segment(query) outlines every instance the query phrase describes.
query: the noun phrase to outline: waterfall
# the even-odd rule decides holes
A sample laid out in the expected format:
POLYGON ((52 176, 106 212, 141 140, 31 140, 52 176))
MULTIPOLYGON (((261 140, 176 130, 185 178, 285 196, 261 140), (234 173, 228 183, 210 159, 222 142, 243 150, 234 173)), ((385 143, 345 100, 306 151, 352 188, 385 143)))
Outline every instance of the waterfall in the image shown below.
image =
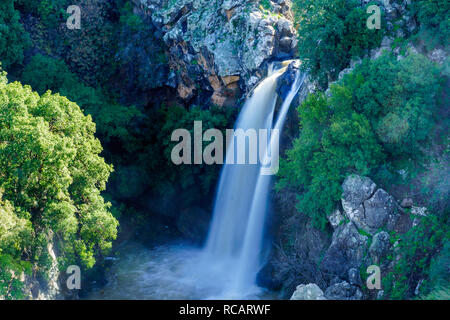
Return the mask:
MULTIPOLYGON (((227 295, 233 298, 241 298, 251 294, 256 287, 256 276, 263 264, 263 247, 264 229, 267 213, 268 201, 271 184, 271 175, 264 175, 262 171, 264 167, 260 161, 256 164, 229 164, 234 162, 235 150, 228 149, 224 166, 221 173, 215 203, 213 217, 204 252, 204 258, 210 266, 215 265, 229 276, 225 284, 227 295)), ((272 128, 281 132, 289 107, 303 82, 304 78, 298 70, 295 80, 286 96, 274 124, 274 116, 277 97, 277 80, 287 70, 286 66, 277 70, 271 64, 267 77, 254 89, 253 93, 244 105, 235 125, 235 130, 240 129, 265 129, 270 133, 272 128)), ((270 160, 269 153, 275 146, 278 151, 278 135, 270 134, 265 150, 258 150, 263 153, 264 165, 270 160)), ((248 157, 249 150, 243 150, 248 157)))
MULTIPOLYGON (((230 152, 231 143, 228 147, 225 164, 222 169, 217 191, 213 218, 206 243, 204 248, 193 247, 182 243, 163 246, 149 250, 138 245, 124 242, 120 258, 112 267, 116 276, 101 290, 90 297, 96 299, 257 299, 275 298, 274 293, 262 290, 256 286, 256 275, 265 262, 264 241, 264 228, 269 212, 268 208, 272 176, 262 174, 268 161, 273 155, 268 153, 274 150, 271 146, 278 147, 278 136, 274 133, 263 138, 262 149, 258 150, 260 161, 255 164, 229 164, 237 152, 230 152)), ((270 65, 268 75, 255 89, 244 105, 234 129, 276 129, 281 131, 291 103, 303 83, 304 77, 298 72, 279 110, 276 113, 277 82, 287 69, 289 62, 285 62, 280 69, 270 65)), ((245 146, 237 144, 233 148, 242 147, 248 157, 249 152, 245 146)))

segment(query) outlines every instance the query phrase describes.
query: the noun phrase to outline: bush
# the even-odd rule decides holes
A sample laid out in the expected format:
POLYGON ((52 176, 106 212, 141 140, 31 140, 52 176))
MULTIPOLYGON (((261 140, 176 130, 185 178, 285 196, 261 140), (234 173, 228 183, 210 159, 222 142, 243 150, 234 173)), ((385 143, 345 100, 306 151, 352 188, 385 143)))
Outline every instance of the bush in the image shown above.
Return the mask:
POLYGON ((339 82, 331 86, 329 97, 323 93, 317 93, 309 96, 298 109, 300 120, 300 136, 294 141, 292 149, 288 150, 285 158, 281 163, 277 188, 294 187, 299 193, 298 210, 312 217, 317 226, 324 227, 327 222, 326 218, 332 211, 341 194, 341 184, 346 176, 352 173, 371 176, 387 184, 386 177, 398 183, 401 179, 400 170, 405 170, 407 177, 405 183, 415 176, 430 160, 430 155, 424 146, 430 145, 432 140, 430 133, 436 125, 435 117, 441 85, 439 71, 435 65, 421 55, 413 54, 398 62, 394 55, 386 54, 375 60, 366 59, 339 82))
POLYGON ((450 22, 448 18, 450 13, 450 1, 430 0, 417 0, 412 2, 413 11, 417 16, 419 23, 426 28, 433 31, 438 34, 438 37, 444 44, 448 42, 450 35, 450 22))
POLYGON ((111 242, 116 236, 118 223, 109 211, 110 203, 105 203, 100 193, 104 190, 112 168, 99 155, 102 150, 100 143, 94 136, 95 126, 90 116, 85 116, 76 104, 59 95, 53 95, 49 92, 40 96, 28 86, 22 86, 19 82, 7 83, 6 74, 2 74, 0 84, 0 188, 3 192, 4 202, 0 202, 0 210, 5 211, 0 217, 0 228, 6 230, 0 238, 0 254, 10 265, 22 260, 31 262, 39 268, 45 268, 46 260, 44 247, 52 236, 58 242, 62 263, 76 263, 88 268, 92 267, 98 257, 104 255, 111 247, 111 242), (5 258, 5 254, 13 258, 5 258))
POLYGON ((436 216, 429 214, 429 216, 423 218, 419 224, 411 229, 406 233, 398 237, 399 242, 398 252, 399 256, 394 265, 393 270, 384 277, 382 281, 383 289, 385 293, 384 297, 392 299, 406 299, 414 296, 414 292, 419 281, 425 279, 422 283, 419 289, 420 294, 425 295, 430 293, 431 289, 435 288, 439 291, 440 286, 448 286, 448 278, 449 274, 448 265, 449 256, 448 245, 450 238, 450 233, 446 220, 441 220, 436 216), (440 252, 443 249, 441 256, 433 260, 433 256, 440 252), (442 249, 444 242, 448 244, 442 249))
POLYGON ((312 75, 318 78, 320 84, 325 87, 328 82, 335 80, 340 71, 347 67, 352 57, 357 57, 367 53, 369 49, 377 47, 381 42, 383 34, 383 27, 379 30, 369 30, 366 25, 367 15, 365 9, 360 7, 360 1, 354 0, 294 0, 295 21, 298 27, 299 41, 299 51, 300 59, 304 62, 304 66, 309 69, 312 75))
POLYGON ((30 41, 28 33, 27 34, 19 20, 20 18, 19 12, 14 9, 14 0, 3 0, 0 4, 0 60, 2 63, 3 68, 8 69, 15 64, 22 64, 24 56, 24 50, 30 45, 30 41))
POLYGON ((100 89, 97 89, 84 85, 76 75, 71 72, 63 60, 58 59, 38 54, 32 57, 31 61, 24 69, 22 76, 22 81, 27 84, 31 85, 33 89, 42 94, 49 90, 57 92, 75 102, 83 108, 85 112, 91 115, 96 122, 98 134, 104 144, 108 146, 111 142, 130 152, 134 152, 137 146, 137 142, 132 133, 131 120, 142 115, 134 106, 126 107, 109 100, 100 89))

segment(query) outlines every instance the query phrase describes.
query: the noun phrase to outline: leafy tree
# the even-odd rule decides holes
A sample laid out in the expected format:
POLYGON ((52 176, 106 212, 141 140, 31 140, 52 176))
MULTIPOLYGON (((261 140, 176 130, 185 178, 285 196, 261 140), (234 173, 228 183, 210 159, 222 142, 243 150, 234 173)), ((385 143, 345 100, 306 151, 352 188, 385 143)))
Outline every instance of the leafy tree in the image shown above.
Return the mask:
POLYGON ((135 152, 136 148, 139 144, 133 134, 132 121, 134 118, 142 116, 134 106, 126 107, 116 103, 105 96, 101 90, 84 85, 76 75, 71 72, 63 60, 38 54, 33 56, 29 64, 25 67, 21 78, 24 83, 28 84, 39 93, 42 94, 49 90, 57 92, 75 102, 83 108, 86 112, 92 116, 97 125, 97 131, 103 143, 107 146, 113 143, 130 152, 135 152))
POLYGON ((368 174, 375 165, 383 160, 384 156, 366 117, 353 111, 347 106, 348 94, 343 87, 332 86, 334 109, 328 107, 329 100, 321 93, 309 97, 298 110, 301 121, 301 134, 295 141, 292 149, 288 151, 286 161, 282 161, 279 174, 281 178, 277 188, 287 186, 294 187, 301 191, 297 208, 302 212, 310 216, 318 227, 324 228, 327 221, 326 217, 333 209, 336 202, 341 198, 341 184, 346 175, 350 173, 368 174))
POLYGON ((19 82, 7 83, 6 74, 2 74, 0 84, 0 185, 5 203, 2 208, 6 208, 8 213, 0 216, 0 226, 8 230, 6 238, 0 238, 0 253, 4 252, 13 256, 15 260, 23 259, 39 265, 43 258, 42 244, 49 240, 51 234, 58 243, 62 254, 61 263, 77 262, 88 268, 92 267, 97 257, 106 253, 111 247, 111 240, 115 239, 118 223, 109 211, 110 204, 105 202, 100 193, 104 190, 112 168, 99 155, 102 150, 100 143, 94 136, 95 126, 90 116, 85 116, 76 104, 59 95, 53 95, 49 92, 40 96, 28 86, 22 86, 19 82), (12 240, 16 243, 17 253, 4 249, 12 240), (28 237, 17 236, 18 232, 29 236, 32 227, 31 241, 25 241, 28 237), (21 244, 19 238, 25 242, 21 244))
POLYGON ((0 4, 0 60, 4 68, 8 69, 15 64, 22 64, 24 56, 24 51, 29 45, 29 35, 25 31, 19 20, 20 18, 19 12, 14 9, 14 0, 3 0, 0 4))
POLYGON ((383 34, 383 30, 369 30, 366 25, 367 15, 364 8, 360 7, 360 1, 354 0, 294 0, 295 23, 298 27, 299 39, 299 54, 306 68, 310 69, 311 74, 318 78, 321 85, 326 88, 327 82, 335 80, 340 71, 348 65, 352 57, 361 56, 370 49, 379 45, 383 34))
POLYGON ((449 19, 450 7, 450 1, 430 0, 417 0, 412 2, 413 10, 416 14, 419 22, 422 25, 426 28, 439 33, 439 38, 447 44, 450 36, 450 23, 449 19))
POLYGON ((421 55, 413 54, 399 61, 392 54, 386 54, 375 60, 366 59, 339 82, 331 86, 329 96, 320 92, 309 96, 298 109, 300 120, 300 135, 294 142, 280 166, 278 189, 285 187, 292 187, 299 191, 298 209, 312 217, 317 225, 322 227, 327 223, 326 216, 331 213, 341 194, 341 183, 348 174, 354 173, 372 176, 387 184, 386 175, 395 182, 399 182, 401 178, 399 171, 405 169, 408 182, 430 162, 430 156, 424 147, 431 144, 431 133, 436 125, 437 120, 434 116, 437 112, 439 95, 441 86, 439 70, 434 64, 421 55))

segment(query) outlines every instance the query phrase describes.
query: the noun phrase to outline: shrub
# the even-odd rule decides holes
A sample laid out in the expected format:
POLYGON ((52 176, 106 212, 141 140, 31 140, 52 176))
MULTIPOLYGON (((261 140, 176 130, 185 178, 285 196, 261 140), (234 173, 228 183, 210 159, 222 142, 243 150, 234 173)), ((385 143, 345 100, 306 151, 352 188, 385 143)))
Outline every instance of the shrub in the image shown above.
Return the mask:
POLYGON ((370 49, 376 47, 380 44, 383 34, 383 27, 379 30, 369 30, 366 25, 367 15, 364 8, 360 8, 360 1, 352 0, 294 0, 295 21, 298 28, 299 40, 299 49, 300 59, 304 62, 304 66, 309 69, 312 75, 317 78, 322 86, 326 87, 327 82, 335 80, 340 71, 347 67, 352 57, 361 56, 370 49))
POLYGON ((448 18, 450 9, 450 1, 428 0, 418 0, 412 2, 413 10, 417 16, 419 23, 426 28, 433 31, 438 33, 438 38, 444 43, 448 43, 450 35, 450 22, 448 18))
POLYGON ((411 229, 403 235, 399 236, 399 247, 397 250, 399 256, 394 265, 393 270, 382 279, 382 283, 386 298, 395 299, 406 299, 414 296, 414 292, 419 281, 422 280, 419 290, 420 294, 428 294, 434 286, 437 290, 442 285, 448 285, 448 278, 449 274, 448 267, 448 242, 450 239, 450 233, 446 221, 442 221, 436 216, 429 214, 427 217, 423 218, 419 224, 411 229), (435 259, 431 267, 432 259, 442 248, 447 241, 446 249, 444 249, 440 258, 435 259), (436 274, 437 271, 442 273, 436 274))
POLYGON ((300 136, 294 141, 292 149, 288 150, 281 163, 277 188, 294 187, 299 193, 298 210, 312 217, 317 225, 323 227, 327 223, 326 216, 331 213, 341 194, 341 183, 348 174, 370 175, 383 182, 386 176, 398 183, 401 178, 398 170, 404 169, 408 177, 405 182, 414 177, 430 160, 430 156, 424 147, 431 144, 431 133, 436 125, 435 117, 441 85, 439 71, 437 67, 423 56, 413 54, 398 62, 392 54, 386 54, 373 61, 366 59, 339 82, 330 87, 330 97, 320 92, 309 96, 298 109, 300 120, 300 136))
POLYGON ((24 56, 24 50, 29 46, 30 42, 29 35, 25 31, 19 20, 20 18, 19 12, 14 9, 14 0, 3 0, 0 4, 0 60, 2 63, 3 68, 8 69, 15 64, 22 64, 24 56))
POLYGON ((49 92, 40 96, 28 86, 22 86, 19 82, 7 83, 6 74, 2 74, 0 84, 0 188, 3 192, 4 203, 0 203, 0 207, 8 213, 0 215, 0 226, 6 226, 7 234, 0 239, 0 255, 5 253, 13 257, 13 261, 25 259, 43 268, 46 260, 44 247, 51 235, 55 235, 61 251, 62 259, 65 263, 76 262, 88 268, 92 267, 97 257, 106 253, 111 247, 111 241, 116 238, 117 221, 109 211, 110 203, 105 203, 100 193, 104 190, 112 168, 99 155, 102 150, 100 143, 94 136, 95 126, 90 116, 85 116, 76 104, 59 95, 53 95, 49 92), (28 236, 18 236, 19 232, 28 236), (11 248, 18 248, 15 252, 11 248))

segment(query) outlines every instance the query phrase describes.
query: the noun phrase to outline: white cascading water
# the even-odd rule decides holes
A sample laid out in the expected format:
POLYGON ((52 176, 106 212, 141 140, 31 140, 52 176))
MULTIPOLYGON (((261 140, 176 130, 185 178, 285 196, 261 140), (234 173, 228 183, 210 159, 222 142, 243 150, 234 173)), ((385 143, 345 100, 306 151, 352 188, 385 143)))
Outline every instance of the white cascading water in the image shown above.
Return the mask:
MULTIPOLYGON (((260 174, 264 167, 259 164, 225 164, 220 175, 213 217, 206 245, 203 249, 182 245, 169 245, 150 250, 145 249, 136 244, 124 244, 121 257, 112 267, 113 277, 106 286, 91 295, 90 299, 241 299, 274 298, 271 292, 265 292, 256 286, 256 276, 264 262, 264 228, 268 210, 271 181, 272 176, 260 174)), ((305 77, 298 73, 278 113, 276 121, 274 119, 277 96, 276 90, 277 80, 287 69, 288 61, 283 64, 283 68, 276 70, 271 66, 267 77, 254 90, 252 95, 245 104, 236 123, 235 129, 277 129, 281 131, 290 105, 302 84, 305 77)), ((275 150, 269 146, 276 144, 277 151, 279 142, 276 135, 271 135, 267 140, 267 146, 263 151, 263 165, 272 157, 268 152, 275 150)))
MULTIPOLYGON (((214 211, 213 218, 205 250, 205 259, 210 260, 210 264, 223 264, 222 271, 231 274, 224 290, 224 296, 230 298, 241 298, 253 295, 258 288, 255 283, 257 273, 263 265, 263 243, 264 229, 268 208, 269 191, 271 184, 271 176, 262 174, 263 166, 260 161, 257 165, 245 164, 225 164, 221 174, 214 211)), ((273 125, 275 107, 277 98, 276 88, 278 78, 285 72, 287 67, 275 71, 271 67, 267 78, 259 84, 245 104, 236 123, 235 129, 265 129, 270 133, 272 128, 281 132, 289 107, 302 84, 304 79, 298 71, 294 82, 280 109, 275 125, 273 125)), ((269 155, 270 150, 278 150, 279 136, 271 135, 265 148, 263 164, 267 164, 273 155, 269 155)), ((233 157, 236 152, 227 152, 227 163, 236 163, 228 158, 231 153, 233 157)))

